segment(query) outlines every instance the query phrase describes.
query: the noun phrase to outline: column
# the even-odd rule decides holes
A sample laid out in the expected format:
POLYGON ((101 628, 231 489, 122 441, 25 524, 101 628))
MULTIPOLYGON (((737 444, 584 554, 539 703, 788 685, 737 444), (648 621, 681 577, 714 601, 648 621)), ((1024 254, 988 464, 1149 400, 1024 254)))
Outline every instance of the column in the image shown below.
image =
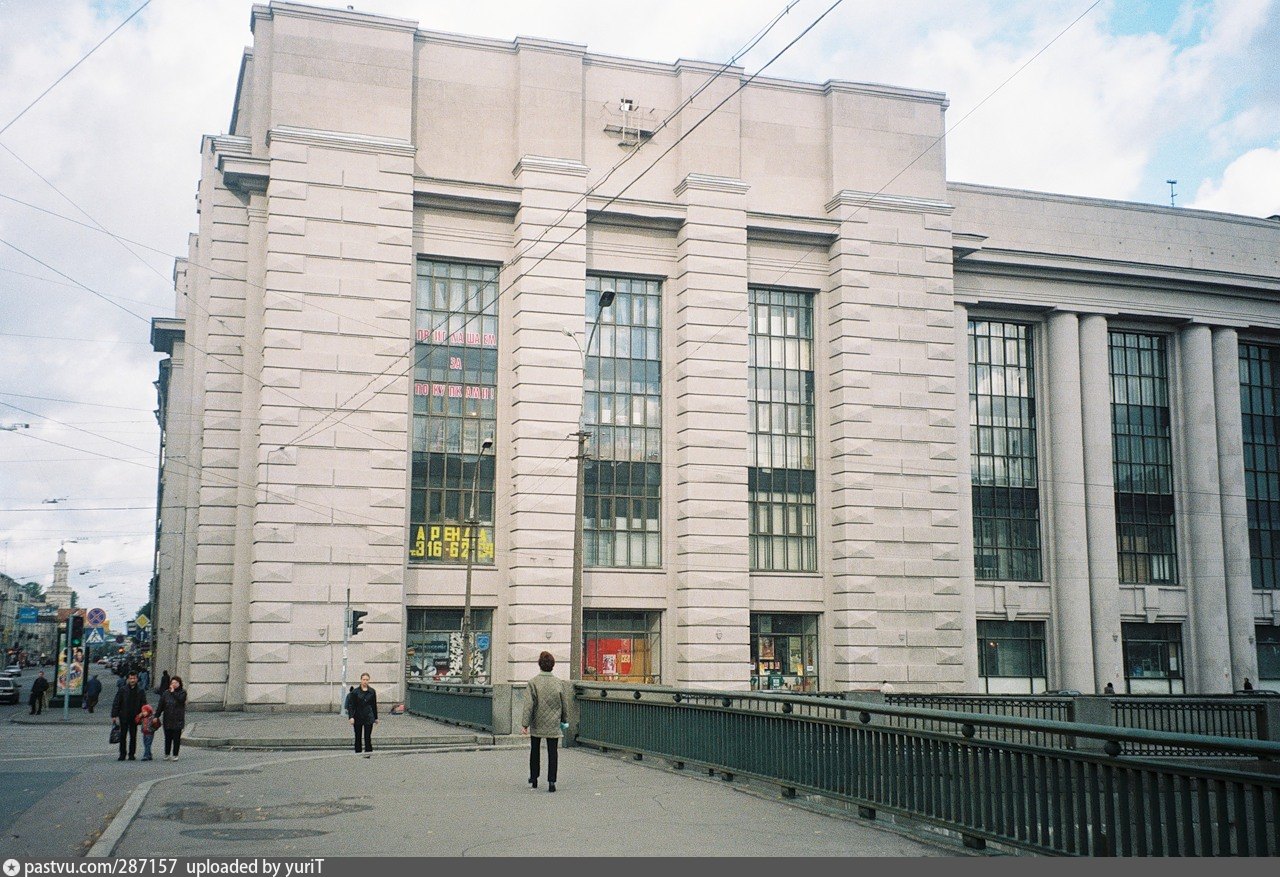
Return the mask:
POLYGON ((1222 507, 1222 522, 1231 667, 1231 685, 1237 689, 1246 677, 1255 681, 1258 677, 1251 563, 1243 450, 1243 430, 1239 376, 1240 368, 1238 335, 1234 328, 1216 326, 1212 331, 1214 389, 1218 447, 1218 467, 1222 507))
POLYGON ((1075 313, 1056 311, 1048 319, 1048 356, 1050 467, 1052 494, 1054 640, 1057 648, 1057 686, 1087 691, 1094 687, 1094 673, 1085 478, 1081 388, 1079 319, 1075 313))
POLYGON ((1192 691, 1205 694, 1230 692, 1232 684, 1231 653, 1225 646, 1229 643, 1218 436, 1212 332, 1207 325, 1190 325, 1180 332, 1181 398, 1184 425, 1186 486, 1178 495, 1180 516, 1186 522, 1187 538, 1183 568, 1189 570, 1190 580, 1186 582, 1191 632, 1192 691))
MULTIPOLYGON (((577 160, 525 155, 512 172, 522 192, 511 245, 516 256, 502 275, 501 325, 511 327, 501 340, 503 361, 511 367, 510 401, 502 406, 510 412, 510 435, 505 441, 511 473, 508 546, 498 548, 508 552, 507 634, 506 667, 498 677, 521 682, 533 674, 540 651, 552 651, 567 677, 569 661, 576 478, 576 439, 583 399, 582 355, 586 274, 585 192, 587 167, 577 160)), ((584 605, 589 605, 589 592, 584 581, 584 605)))
POLYGON ((672 386, 666 392, 674 443, 676 524, 674 553, 675 599, 676 685, 717 689, 746 689, 749 684, 750 559, 748 517, 748 384, 749 340, 745 195, 748 187, 738 179, 691 173, 675 188, 676 199, 686 207, 686 218, 677 235, 677 271, 671 282, 672 304, 665 310, 674 334, 672 386))
POLYGON ((961 651, 964 669, 964 691, 977 691, 979 686, 976 623, 976 586, 974 566, 970 409, 968 388, 969 384, 969 340, 967 307, 958 303, 955 307, 955 339, 957 390, 955 395, 958 478, 959 487, 958 502, 959 585, 961 593, 961 651))
POLYGON ((1080 348, 1083 446, 1085 482, 1087 547, 1094 669, 1094 693, 1101 693, 1109 681, 1117 691, 1123 691, 1124 679, 1118 573, 1118 550, 1115 511, 1113 438, 1108 323, 1104 315, 1089 314, 1080 316, 1080 348))

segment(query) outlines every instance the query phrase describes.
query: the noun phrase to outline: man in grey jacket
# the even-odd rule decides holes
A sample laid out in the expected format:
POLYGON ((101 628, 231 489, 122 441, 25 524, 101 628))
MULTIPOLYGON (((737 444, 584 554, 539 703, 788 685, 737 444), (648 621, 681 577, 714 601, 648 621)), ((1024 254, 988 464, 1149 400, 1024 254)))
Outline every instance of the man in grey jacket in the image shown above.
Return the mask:
POLYGON ((540 773, 540 739, 546 739, 548 757, 548 792, 555 792, 558 766, 558 743, 563 731, 568 725, 569 708, 562 684, 551 672, 555 663, 555 658, 550 652, 542 651, 538 660, 541 672, 529 680, 522 713, 522 732, 531 737, 530 768, 529 782, 532 789, 536 789, 540 773))

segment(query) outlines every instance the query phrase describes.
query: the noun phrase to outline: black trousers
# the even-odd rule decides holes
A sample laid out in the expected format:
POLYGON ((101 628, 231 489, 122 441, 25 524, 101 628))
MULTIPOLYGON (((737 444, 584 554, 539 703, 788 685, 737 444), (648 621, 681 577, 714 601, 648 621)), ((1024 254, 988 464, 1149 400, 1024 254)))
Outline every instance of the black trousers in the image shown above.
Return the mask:
POLYGON ((354 750, 356 753, 373 751, 371 739, 373 724, 369 723, 356 722, 353 726, 354 736, 354 750))
POLYGON ((171 755, 178 757, 181 743, 182 728, 172 729, 164 728, 164 752, 166 756, 171 755))
POLYGON ((137 746, 138 726, 133 722, 122 718, 120 721, 120 730, 119 753, 122 758, 127 756, 132 759, 136 753, 137 746))
POLYGON ((529 763, 531 780, 537 780, 540 775, 540 742, 545 738, 547 749, 548 761, 547 781, 554 784, 557 780, 558 762, 558 738, 552 737, 542 738, 530 736, 531 746, 529 763))

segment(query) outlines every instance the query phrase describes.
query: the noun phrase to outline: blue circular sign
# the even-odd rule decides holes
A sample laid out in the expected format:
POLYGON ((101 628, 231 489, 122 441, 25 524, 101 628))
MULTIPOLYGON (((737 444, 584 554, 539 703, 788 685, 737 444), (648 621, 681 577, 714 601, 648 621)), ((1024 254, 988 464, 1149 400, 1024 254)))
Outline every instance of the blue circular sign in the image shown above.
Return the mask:
POLYGON ((107 618, 105 610, 101 608, 93 608, 88 611, 87 616, 87 620, 88 626, 95 627, 103 626, 107 618))
POLYGON ((476 636, 475 643, 476 650, 483 651, 488 650, 490 645, 490 635, 486 633, 481 633, 476 636))

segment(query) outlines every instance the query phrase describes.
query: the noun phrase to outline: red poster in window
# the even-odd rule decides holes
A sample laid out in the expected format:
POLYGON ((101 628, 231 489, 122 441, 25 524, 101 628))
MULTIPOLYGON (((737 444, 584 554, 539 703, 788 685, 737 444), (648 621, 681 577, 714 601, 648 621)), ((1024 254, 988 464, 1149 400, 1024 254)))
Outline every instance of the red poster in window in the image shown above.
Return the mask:
POLYGON ((618 673, 625 676, 631 674, 632 660, 631 649, 632 643, 629 639, 619 640, 617 658, 618 673))

